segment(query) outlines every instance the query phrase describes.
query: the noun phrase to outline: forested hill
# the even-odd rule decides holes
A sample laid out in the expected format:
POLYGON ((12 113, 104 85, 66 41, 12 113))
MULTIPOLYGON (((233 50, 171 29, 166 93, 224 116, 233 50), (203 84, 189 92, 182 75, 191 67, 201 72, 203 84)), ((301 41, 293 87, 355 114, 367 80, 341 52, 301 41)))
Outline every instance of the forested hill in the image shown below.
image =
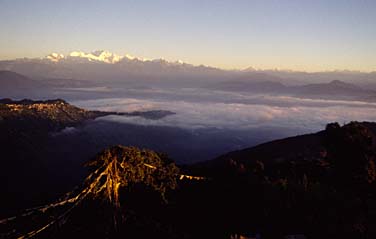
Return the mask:
MULTIPOLYGON (((342 126, 337 123, 328 124, 325 130, 314 134, 293 137, 274 141, 251 148, 228 153, 215 159, 188 167, 193 172, 217 179, 235 197, 231 202, 236 210, 245 212, 243 216, 252 215, 254 225, 258 225, 269 233, 274 234, 271 238, 281 238, 285 235, 292 234, 303 234, 308 238, 374 238, 376 234, 376 175, 376 144, 375 123, 367 122, 352 122, 342 126)), ((247 227, 245 221, 240 220, 237 224, 247 227)))
POLYGON ((35 127, 34 123, 41 124, 38 126, 45 126, 41 129, 45 128, 49 130, 58 130, 63 127, 72 126, 76 124, 81 123, 86 120, 95 118, 111 114, 116 114, 113 112, 108 112, 90 111, 82 109, 72 105, 61 99, 41 101, 26 100, 15 101, 8 99, 0 99, 0 116, 2 125, 9 123, 19 123, 24 122, 29 127, 35 127))
POLYGON ((331 140, 331 144, 340 144, 342 141, 352 139, 359 131, 368 133, 362 137, 374 139, 376 134, 376 123, 372 122, 352 122, 341 127, 339 124, 335 123, 328 124, 325 130, 315 133, 296 136, 272 141, 248 148, 227 153, 214 159, 198 163, 193 167, 198 168, 220 168, 232 163, 241 164, 251 164, 257 161, 261 162, 265 165, 272 165, 286 163, 293 161, 304 161, 327 160, 329 156, 328 154, 329 150, 328 145, 331 140), (333 133, 337 136, 333 138, 333 133))

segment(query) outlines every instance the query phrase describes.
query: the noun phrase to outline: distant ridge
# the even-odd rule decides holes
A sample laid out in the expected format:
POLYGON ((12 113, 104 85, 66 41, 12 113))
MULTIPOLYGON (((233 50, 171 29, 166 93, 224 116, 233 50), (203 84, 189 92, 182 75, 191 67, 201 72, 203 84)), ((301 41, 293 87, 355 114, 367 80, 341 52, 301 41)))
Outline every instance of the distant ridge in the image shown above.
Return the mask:
POLYGON ((44 92, 48 90, 48 86, 42 82, 34 80, 21 74, 15 72, 4 70, 6 71, 0 71, 0 98, 4 97, 23 98, 27 96, 29 97, 33 97, 44 92))

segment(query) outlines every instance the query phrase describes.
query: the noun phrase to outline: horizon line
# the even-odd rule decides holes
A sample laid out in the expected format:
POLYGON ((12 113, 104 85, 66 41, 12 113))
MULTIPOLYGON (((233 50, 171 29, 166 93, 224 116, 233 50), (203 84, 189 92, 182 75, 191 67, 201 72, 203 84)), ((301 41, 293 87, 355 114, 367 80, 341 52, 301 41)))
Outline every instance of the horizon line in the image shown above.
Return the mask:
MULTIPOLYGON (((48 60, 53 61, 47 58, 49 56, 53 54, 63 55, 65 57, 70 56, 71 53, 76 52, 81 52, 87 54, 92 54, 96 52, 107 52, 121 57, 126 58, 130 60, 137 60, 146 62, 147 61, 154 61, 161 60, 165 61, 169 63, 174 63, 187 64, 196 67, 202 67, 213 68, 218 70, 227 71, 237 71, 248 72, 246 71, 253 72, 251 71, 260 72, 265 72, 269 71, 280 72, 303 73, 346 73, 344 72, 353 73, 360 73, 367 74, 376 73, 376 69, 367 71, 363 70, 356 70, 344 69, 346 68, 341 69, 335 68, 331 70, 306 70, 287 68, 274 67, 270 68, 262 68, 258 67, 250 66, 244 68, 224 67, 217 66, 213 65, 199 64, 195 64, 180 60, 179 59, 175 60, 169 60, 165 58, 161 57, 153 58, 146 58, 135 56, 128 54, 120 55, 116 53, 106 50, 95 50, 88 52, 77 50, 79 51, 72 51, 67 54, 58 53, 56 52, 52 52, 44 56, 35 57, 31 57, 23 56, 25 57, 7 58, 1 58, 0 56, 0 61, 5 61, 28 60, 48 60)), ((97 60, 96 62, 100 63, 99 62, 107 64, 115 64, 118 62, 112 63, 97 60)))

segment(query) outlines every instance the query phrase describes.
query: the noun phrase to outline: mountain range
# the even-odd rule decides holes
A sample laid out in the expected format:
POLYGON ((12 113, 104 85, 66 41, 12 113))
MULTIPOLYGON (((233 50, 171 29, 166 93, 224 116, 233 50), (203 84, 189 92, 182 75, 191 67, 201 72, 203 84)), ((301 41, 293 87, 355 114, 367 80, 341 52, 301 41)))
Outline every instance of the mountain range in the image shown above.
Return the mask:
MULTIPOLYGON (((331 81, 327 83, 316 83, 292 86, 281 83, 279 78, 269 76, 263 73, 254 73, 253 75, 249 75, 234 79, 228 80, 214 80, 201 82, 197 84, 193 83, 193 87, 199 87, 210 90, 216 90, 254 94, 261 94, 284 95, 302 98, 319 99, 350 100, 372 102, 376 100, 376 90, 369 89, 354 84, 336 80, 331 81)), ((105 96, 107 89, 126 88, 133 85, 127 81, 121 82, 108 80, 107 82, 94 82, 86 80, 79 80, 68 78, 53 78, 41 80, 36 80, 12 71, 0 71, 0 95, 3 97, 13 97, 21 99, 26 97, 35 98, 49 98, 54 97, 56 91, 67 89, 82 89, 87 88, 100 89, 105 96)), ((138 86, 157 86, 162 87, 170 81, 164 83, 159 81, 147 82, 143 79, 138 81, 138 86)), ((174 82, 168 87, 178 87, 179 82, 174 82)), ((112 91, 108 91, 107 95, 111 95, 112 91)))
POLYGON ((302 98, 319 99, 355 100, 374 102, 376 95, 376 91, 371 89, 364 88, 358 85, 338 80, 333 80, 326 83, 313 83, 293 86, 284 84, 277 80, 273 81, 267 76, 259 76, 253 80, 249 78, 232 80, 225 81, 211 85, 212 88, 225 91, 240 92, 244 92, 256 94, 263 94, 286 95, 302 98), (261 78, 266 80, 257 80, 261 78))
POLYGON ((212 67, 196 66, 179 61, 173 62, 169 62, 163 59, 157 59, 153 60, 141 59, 127 55, 121 56, 105 51, 95 51, 91 53, 78 52, 71 52, 67 57, 61 54, 53 53, 44 58, 35 58, 31 59, 27 58, 12 60, 0 61, 0 70, 4 70, 13 71, 36 79, 57 78, 69 78, 94 81, 107 81, 108 79, 115 81, 137 78, 159 79, 161 77, 166 77, 171 78, 180 75, 180 77, 192 77, 217 76, 226 72, 212 67))
POLYGON ((192 80, 195 79, 197 83, 204 81, 217 81, 248 78, 260 81, 269 80, 281 82, 287 85, 295 85, 315 83, 323 83, 335 80, 341 80, 347 82, 355 82, 357 85, 371 87, 376 90, 373 82, 376 78, 375 72, 369 72, 371 73, 348 71, 316 72, 315 73, 277 70, 258 70, 251 68, 243 70, 223 70, 218 68, 201 65, 197 66, 180 61, 170 62, 163 59, 146 59, 135 57, 125 54, 124 56, 115 54, 104 50, 89 52, 75 51, 65 55, 58 53, 52 53, 44 58, 26 58, 0 61, 0 70, 13 71, 35 79, 43 79, 58 78, 84 80, 104 82, 110 81, 151 80, 166 81, 174 79, 175 83, 186 83, 187 78, 192 80))

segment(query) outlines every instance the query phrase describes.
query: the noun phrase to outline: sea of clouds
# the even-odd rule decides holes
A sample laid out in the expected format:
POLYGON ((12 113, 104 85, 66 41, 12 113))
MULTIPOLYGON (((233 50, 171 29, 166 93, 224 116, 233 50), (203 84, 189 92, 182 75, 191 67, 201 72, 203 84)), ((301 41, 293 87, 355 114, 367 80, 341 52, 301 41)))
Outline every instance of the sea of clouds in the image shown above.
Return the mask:
POLYGON ((207 128, 230 129, 247 129, 269 127, 274 127, 294 129, 298 132, 313 132, 323 129, 327 123, 332 122, 346 123, 352 121, 376 121, 376 103, 353 101, 297 98, 292 96, 272 95, 250 95, 245 93, 218 91, 197 88, 171 89, 145 88, 147 89, 130 89, 123 92, 124 96, 118 97, 74 101, 72 103, 83 108, 96 110, 124 112, 158 110, 167 110, 177 113, 158 120, 151 120, 140 117, 110 116, 104 117, 98 120, 114 121, 140 125, 172 126, 188 129, 207 128))

